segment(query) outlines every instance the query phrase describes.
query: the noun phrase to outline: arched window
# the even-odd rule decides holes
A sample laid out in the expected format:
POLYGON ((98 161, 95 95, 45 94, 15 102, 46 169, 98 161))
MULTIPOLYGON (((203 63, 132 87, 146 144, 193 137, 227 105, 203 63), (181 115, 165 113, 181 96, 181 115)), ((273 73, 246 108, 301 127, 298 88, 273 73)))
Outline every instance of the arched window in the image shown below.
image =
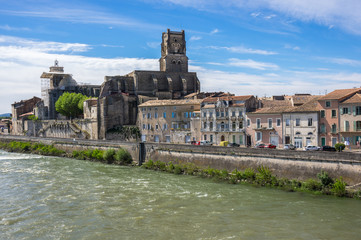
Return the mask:
POLYGON ((300 132, 296 132, 296 135, 300 135, 301 133, 300 132))

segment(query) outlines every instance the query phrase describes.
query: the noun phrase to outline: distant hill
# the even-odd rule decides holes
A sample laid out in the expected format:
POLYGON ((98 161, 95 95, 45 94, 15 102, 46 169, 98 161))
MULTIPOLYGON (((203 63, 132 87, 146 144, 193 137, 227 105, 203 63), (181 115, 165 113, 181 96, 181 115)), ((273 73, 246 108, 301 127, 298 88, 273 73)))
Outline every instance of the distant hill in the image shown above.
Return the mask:
POLYGON ((10 117, 11 115, 11 113, 3 113, 5 114, 0 114, 0 117, 10 117))

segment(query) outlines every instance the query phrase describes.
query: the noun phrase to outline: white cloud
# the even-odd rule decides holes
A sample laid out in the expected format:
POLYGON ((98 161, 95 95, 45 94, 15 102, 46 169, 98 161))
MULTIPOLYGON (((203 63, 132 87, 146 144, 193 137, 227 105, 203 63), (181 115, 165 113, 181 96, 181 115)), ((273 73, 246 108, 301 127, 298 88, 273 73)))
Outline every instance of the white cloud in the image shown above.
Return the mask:
POLYGON ((156 48, 160 47, 160 43, 158 42, 148 42, 146 43, 148 47, 152 48, 156 48))
MULTIPOLYGON (((185 1, 169 0, 161 0, 164 2, 169 2, 187 7, 191 7, 203 11, 216 12, 221 10, 224 14, 235 16, 242 10, 249 11, 253 17, 257 17, 260 10, 272 11, 283 14, 289 17, 306 22, 316 22, 316 23, 327 27, 332 26, 340 28, 351 33, 361 35, 361 16, 360 12, 361 6, 361 1, 357 0, 304 0, 259 0, 255 1, 245 0, 230 0, 226 1, 212 0, 189 0, 185 1)), ((268 17, 272 16, 271 13, 268 17)))
POLYGON ((24 47, 28 49, 32 49, 41 52, 83 52, 87 51, 92 48, 90 46, 86 44, 74 43, 70 43, 48 42, 42 42, 15 37, 0 35, 0 46, 3 45, 8 45, 19 47, 24 47))
POLYGON ((278 54, 277 52, 262 50, 258 49, 246 48, 242 46, 228 47, 222 47, 214 46, 210 46, 209 48, 218 50, 220 49, 224 49, 230 52, 236 53, 247 54, 251 54, 268 55, 273 55, 278 54))
POLYGON ((28 28, 22 27, 20 28, 16 27, 12 27, 8 25, 2 25, 1 24, 0 29, 10 31, 30 31, 30 29, 28 28))
POLYGON ((215 34, 219 32, 219 30, 217 28, 215 29, 210 32, 211 35, 215 34))
POLYGON ((284 47, 284 48, 289 49, 296 50, 294 51, 299 51, 301 48, 299 46, 295 46, 288 44, 287 43, 284 47))
POLYGON ((361 66, 361 61, 359 60, 350 59, 342 58, 320 58, 325 60, 326 60, 326 61, 342 65, 354 66, 356 67, 361 66))
POLYGON ((265 16, 264 19, 269 20, 276 17, 276 15, 274 14, 270 14, 272 15, 265 16))
POLYGON ((109 25, 112 26, 108 29, 111 29, 115 26, 119 26, 134 27, 142 29, 164 29, 165 27, 158 25, 145 22, 133 18, 122 16, 115 16, 111 13, 103 12, 97 8, 96 10, 81 8, 74 8, 55 7, 40 5, 34 6, 34 10, 20 10, 16 11, 6 10, 0 10, 0 13, 13 16, 30 17, 34 17, 51 19, 55 19, 60 21, 82 23, 88 24, 88 23, 109 25))
POLYGON ((59 64, 64 67, 65 72, 73 74, 74 79, 80 82, 84 82, 94 84, 102 84, 105 75, 123 75, 135 70, 158 70, 159 66, 158 59, 122 58, 114 58, 108 59, 104 58, 88 57, 77 55, 69 55, 68 49, 74 49, 73 44, 63 43, 57 43, 39 42, 31 40, 1 36, 0 41, 0 82, 1 86, 0 103, 0 113, 10 111, 10 105, 16 101, 30 98, 33 96, 40 96, 40 77, 41 73, 49 70, 49 66, 53 65, 55 59, 59 60, 59 64), (12 44, 5 42, 10 39, 16 39, 12 44), (35 47, 27 43, 33 42, 35 47), (40 46, 44 46, 43 50, 40 46))
POLYGON ((193 41, 201 40, 203 38, 199 36, 193 36, 188 40, 193 41))
POLYGON ((230 59, 228 64, 232 66, 250 68, 260 70, 264 70, 271 69, 275 70, 279 69, 279 66, 275 64, 272 63, 258 62, 250 59, 244 60, 233 58, 230 59))

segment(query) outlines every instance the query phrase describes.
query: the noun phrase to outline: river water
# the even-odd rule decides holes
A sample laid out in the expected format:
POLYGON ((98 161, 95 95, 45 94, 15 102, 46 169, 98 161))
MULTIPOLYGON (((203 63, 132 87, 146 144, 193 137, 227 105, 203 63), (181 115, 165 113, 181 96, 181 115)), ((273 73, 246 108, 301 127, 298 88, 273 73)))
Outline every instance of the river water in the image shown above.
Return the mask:
POLYGON ((301 193, 289 193, 273 189, 213 182, 212 180, 189 176, 181 176, 135 168, 110 165, 64 158, 8 153, 0 151, 0 239, 168 239, 322 239, 361 239, 361 201, 324 196, 317 196, 301 193))

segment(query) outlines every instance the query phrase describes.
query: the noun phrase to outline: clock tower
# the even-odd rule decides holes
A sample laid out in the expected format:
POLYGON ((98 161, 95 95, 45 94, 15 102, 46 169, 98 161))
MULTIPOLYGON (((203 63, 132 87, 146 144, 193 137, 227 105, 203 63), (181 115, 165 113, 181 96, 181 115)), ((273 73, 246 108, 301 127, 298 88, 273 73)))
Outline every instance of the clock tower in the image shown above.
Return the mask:
POLYGON ((188 58, 186 55, 186 45, 184 29, 180 32, 170 31, 168 28, 167 32, 163 32, 162 37, 161 51, 160 66, 160 71, 167 72, 188 72, 188 58))

